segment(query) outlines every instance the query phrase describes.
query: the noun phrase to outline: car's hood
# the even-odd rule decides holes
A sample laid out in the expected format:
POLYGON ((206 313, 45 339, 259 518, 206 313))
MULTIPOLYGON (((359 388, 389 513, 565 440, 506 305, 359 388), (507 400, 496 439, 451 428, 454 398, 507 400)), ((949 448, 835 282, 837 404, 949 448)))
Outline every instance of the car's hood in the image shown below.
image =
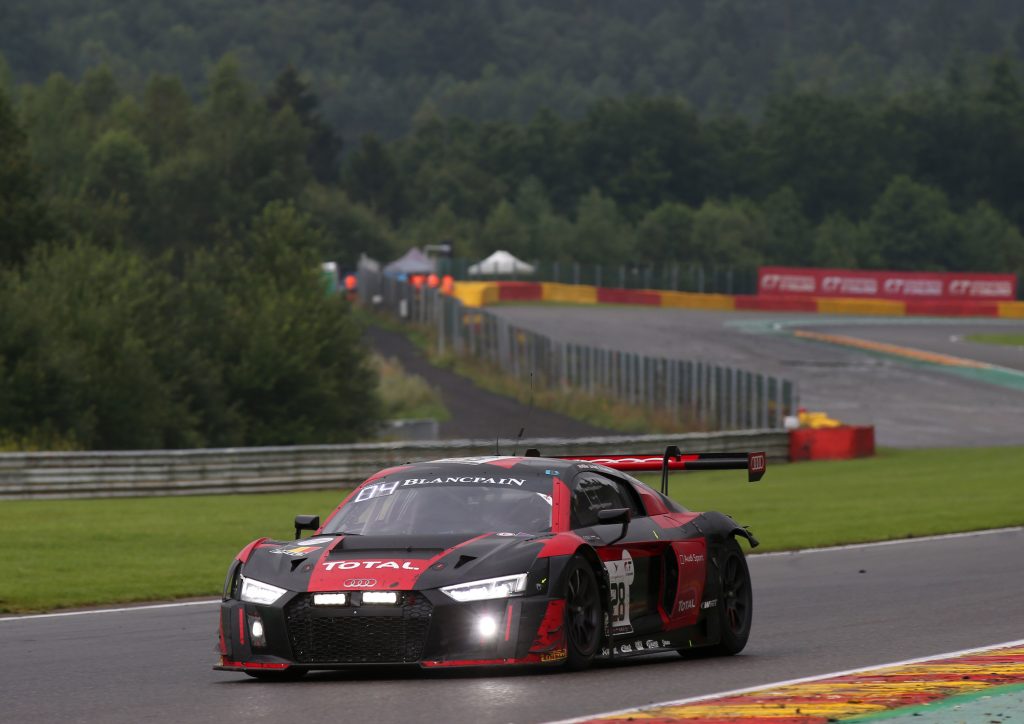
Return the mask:
POLYGON ((549 535, 538 536, 506 533, 423 535, 420 536, 321 536, 289 542, 265 541, 254 549, 243 570, 243 575, 294 591, 337 591, 359 589, 388 590, 426 589, 468 581, 527 572, 549 535))

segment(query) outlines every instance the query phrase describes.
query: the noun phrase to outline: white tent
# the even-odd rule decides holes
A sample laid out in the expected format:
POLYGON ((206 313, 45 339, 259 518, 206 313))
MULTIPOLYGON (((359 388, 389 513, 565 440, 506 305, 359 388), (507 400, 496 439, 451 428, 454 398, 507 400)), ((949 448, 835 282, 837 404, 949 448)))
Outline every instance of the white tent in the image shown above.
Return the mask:
POLYGON ((498 250, 480 262, 469 267, 468 272, 470 276, 495 275, 532 274, 535 270, 533 266, 519 259, 507 251, 498 250))

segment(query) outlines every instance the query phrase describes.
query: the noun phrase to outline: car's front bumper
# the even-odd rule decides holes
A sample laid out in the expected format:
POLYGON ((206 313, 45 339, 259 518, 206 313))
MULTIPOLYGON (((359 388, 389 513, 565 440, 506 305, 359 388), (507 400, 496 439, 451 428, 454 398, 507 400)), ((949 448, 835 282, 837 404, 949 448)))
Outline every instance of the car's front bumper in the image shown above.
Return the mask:
POLYGON ((308 669, 336 669, 380 664, 389 665, 413 664, 428 667, 480 666, 553 663, 565 660, 564 601, 543 596, 533 596, 458 603, 436 590, 401 592, 399 605, 315 606, 311 594, 291 593, 269 607, 230 599, 221 605, 217 670, 244 671, 284 670, 292 667, 308 669), (263 637, 253 638, 254 622, 259 622, 263 637))

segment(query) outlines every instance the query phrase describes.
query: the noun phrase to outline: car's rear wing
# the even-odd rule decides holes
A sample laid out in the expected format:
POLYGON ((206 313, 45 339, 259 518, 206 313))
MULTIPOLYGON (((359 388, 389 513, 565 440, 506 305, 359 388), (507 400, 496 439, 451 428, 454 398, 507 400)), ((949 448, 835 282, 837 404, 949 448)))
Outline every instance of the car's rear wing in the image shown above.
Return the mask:
MULTIPOLYGON (((669 446, 662 455, 647 455, 627 454, 558 456, 558 459, 574 460, 599 464, 613 469, 630 472, 662 472, 662 493, 667 495, 669 471, 693 470, 747 469, 749 482, 759 481, 766 472, 767 460, 765 452, 703 453, 689 453, 683 454, 677 446, 669 446)), ((526 451, 526 456, 539 456, 539 451, 531 450, 526 451)))

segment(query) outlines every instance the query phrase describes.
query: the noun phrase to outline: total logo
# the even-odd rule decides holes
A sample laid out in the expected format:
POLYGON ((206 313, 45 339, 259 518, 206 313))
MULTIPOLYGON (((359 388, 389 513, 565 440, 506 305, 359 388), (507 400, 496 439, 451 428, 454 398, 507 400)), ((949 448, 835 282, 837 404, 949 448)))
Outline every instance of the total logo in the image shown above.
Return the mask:
POLYGON ((694 599, 689 599, 685 600, 680 600, 678 606, 678 611, 681 613, 688 611, 694 610, 696 607, 696 603, 694 599))
POLYGON ((344 570, 349 570, 362 568, 369 569, 395 569, 419 571, 421 567, 413 565, 408 561, 387 561, 373 560, 359 561, 348 560, 344 561, 328 561, 323 563, 326 570, 331 572, 335 569, 344 570))

